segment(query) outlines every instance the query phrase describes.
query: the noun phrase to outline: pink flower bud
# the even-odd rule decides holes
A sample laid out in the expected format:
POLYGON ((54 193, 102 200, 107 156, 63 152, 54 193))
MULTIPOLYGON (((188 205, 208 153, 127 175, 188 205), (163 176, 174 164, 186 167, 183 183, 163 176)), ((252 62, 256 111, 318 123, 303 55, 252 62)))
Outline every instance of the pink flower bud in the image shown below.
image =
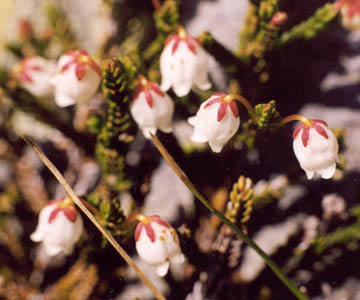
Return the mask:
POLYGON ((130 111, 132 116, 142 131, 146 138, 150 138, 149 132, 156 134, 157 129, 167 133, 172 132, 172 119, 174 111, 174 104, 172 99, 165 93, 161 91, 159 86, 156 83, 147 81, 145 77, 141 75, 139 78, 139 84, 138 86, 131 104, 130 111))
POLYGON ((279 11, 275 13, 272 18, 270 24, 275 27, 278 27, 282 25, 287 21, 288 17, 287 13, 282 11, 279 11))
POLYGON ((324 179, 328 179, 332 177, 336 170, 336 162, 338 159, 338 143, 336 138, 325 122, 321 120, 311 119, 311 126, 308 126, 302 123, 294 130, 293 137, 294 138, 293 145, 293 149, 302 169, 306 172, 307 178, 310 179, 317 173, 324 179))
POLYGON ((195 142, 208 142, 210 147, 213 151, 218 153, 229 140, 237 131, 240 125, 240 119, 238 115, 238 107, 234 100, 228 101, 225 93, 214 93, 209 99, 202 103, 196 115, 187 119, 190 125, 194 126, 194 131, 191 140, 195 142))
POLYGON ((55 101, 59 106, 63 107, 75 104, 76 103, 84 103, 90 99, 98 89, 101 79, 101 69, 91 57, 83 50, 77 50, 68 52, 59 58, 57 73, 52 82, 55 86, 55 101))
POLYGON ((175 230, 165 221, 158 216, 152 216, 148 217, 140 216, 139 219, 140 221, 137 226, 135 232, 136 248, 139 256, 150 265, 154 267, 158 276, 164 277, 168 271, 170 262, 179 263, 184 263, 185 258, 181 251, 177 234, 175 230))
POLYGON ((181 97, 187 95, 194 84, 199 88, 203 90, 209 89, 212 86, 208 80, 208 55, 202 47, 198 40, 195 38, 186 34, 183 28, 181 28, 178 33, 169 37, 165 45, 165 47, 160 57, 160 69, 162 77, 161 90, 166 91, 172 87, 176 95, 181 97))
POLYGON ((350 30, 355 30, 360 29, 360 1, 358 0, 339 0, 335 3, 336 7, 340 9, 342 24, 344 27, 350 30))
POLYGON ((56 63, 50 60, 37 56, 32 56, 21 60, 20 62, 15 65, 13 69, 13 73, 23 88, 27 90, 32 94, 37 97, 43 97, 50 96, 53 92, 53 87, 50 81, 50 79, 54 74, 56 70, 56 63))
POLYGON ((33 29, 31 22, 27 19, 25 18, 23 18, 18 21, 18 29, 19 35, 22 39, 27 40, 31 38, 32 37, 34 32, 33 29))
POLYGON ((83 222, 81 216, 76 209, 67 198, 51 202, 42 209, 39 215, 39 221, 35 232, 31 235, 31 239, 35 242, 42 242, 46 252, 49 256, 54 256, 62 252, 66 255, 70 255, 72 253, 74 244, 79 240, 83 230, 83 222))

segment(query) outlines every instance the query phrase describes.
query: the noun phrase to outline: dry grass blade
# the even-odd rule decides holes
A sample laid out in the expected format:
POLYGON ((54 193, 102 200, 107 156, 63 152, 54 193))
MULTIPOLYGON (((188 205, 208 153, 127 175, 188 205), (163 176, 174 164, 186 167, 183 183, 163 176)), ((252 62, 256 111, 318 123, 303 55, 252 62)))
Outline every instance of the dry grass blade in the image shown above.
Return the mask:
POLYGON ((66 181, 64 177, 47 157, 32 140, 27 137, 23 136, 22 137, 33 149, 37 154, 42 161, 53 174, 69 195, 75 203, 90 220, 104 236, 108 241, 128 264, 134 269, 138 276, 143 282, 151 291, 158 300, 167 300, 162 294, 143 273, 140 269, 132 259, 127 253, 118 243, 114 238, 100 223, 81 201, 66 181))

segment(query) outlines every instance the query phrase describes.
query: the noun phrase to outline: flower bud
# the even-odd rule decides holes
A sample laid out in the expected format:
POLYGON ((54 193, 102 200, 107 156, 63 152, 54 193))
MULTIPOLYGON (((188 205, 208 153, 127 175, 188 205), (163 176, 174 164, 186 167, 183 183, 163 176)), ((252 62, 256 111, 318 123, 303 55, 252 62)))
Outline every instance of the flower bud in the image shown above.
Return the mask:
POLYGON ((202 103, 196 115, 187 119, 190 125, 194 126, 194 130, 190 140, 197 142, 208 142, 212 151, 219 153, 228 141, 237 131, 240 125, 240 119, 238 115, 238 107, 234 100, 228 101, 227 95, 224 93, 214 93, 209 99, 202 103))
POLYGON ((83 50, 77 50, 68 52, 59 58, 57 73, 51 82, 55 85, 55 102, 61 107, 72 105, 76 103, 83 103, 89 100, 97 90, 101 80, 101 69, 91 57, 83 50))
POLYGON ((172 99, 165 93, 161 91, 159 86, 155 83, 147 81, 145 77, 141 75, 139 78, 139 84, 138 86, 131 104, 130 111, 132 116, 142 131, 145 137, 149 139, 150 137, 149 131, 150 132, 155 135, 158 128, 159 130, 168 133, 173 131, 172 123, 172 119, 174 111, 174 104, 172 99))
POLYGON ((288 17, 287 13, 282 11, 277 11, 273 16, 270 22, 270 24, 274 27, 279 27, 283 25, 288 19, 288 17))
POLYGON ((50 79, 54 74, 56 70, 56 63, 50 60, 37 56, 32 56, 23 59, 17 64, 13 67, 13 73, 17 80, 20 82, 21 86, 27 90, 32 94, 37 97, 43 97, 50 96, 53 92, 53 87, 50 81, 50 79))
POLYGON ((175 230, 165 221, 158 216, 149 216, 151 217, 140 216, 135 232, 136 248, 139 256, 150 265, 154 267, 158 276, 164 277, 167 273, 169 268, 169 262, 180 263, 184 262, 185 258, 181 251, 177 234, 175 230))
POLYGON ((20 38, 21 38, 24 40, 28 40, 32 38, 34 34, 34 31, 31 23, 29 19, 23 18, 19 20, 17 26, 18 24, 18 30, 20 38))
POLYGON ((74 244, 79 240, 83 230, 83 222, 81 216, 77 211, 73 204, 69 201, 68 197, 64 199, 51 202, 42 209, 39 215, 39 219, 37 227, 35 231, 31 236, 31 240, 35 242, 42 242, 45 250, 49 256, 54 256, 62 252, 66 255, 70 255, 72 253, 74 244))
POLYGON ((161 90, 166 91, 172 87, 176 95, 180 97, 187 95, 194 84, 199 88, 203 90, 209 89, 212 86, 208 80, 208 55, 202 47, 199 41, 195 38, 186 34, 185 29, 179 28, 178 33, 169 37, 166 43, 163 51, 160 57, 160 69, 162 77, 161 90))
POLYGON ((360 29, 360 4, 359 0, 338 0, 335 4, 340 10, 342 25, 346 28, 350 30, 355 30, 360 29))
POLYGON ((293 149, 302 169, 306 172, 307 178, 310 179, 317 173, 324 179, 328 179, 332 177, 336 170, 336 163, 338 159, 338 143, 336 138, 325 122, 321 120, 311 119, 311 126, 302 123, 294 130, 293 137, 294 138, 293 145, 293 149))

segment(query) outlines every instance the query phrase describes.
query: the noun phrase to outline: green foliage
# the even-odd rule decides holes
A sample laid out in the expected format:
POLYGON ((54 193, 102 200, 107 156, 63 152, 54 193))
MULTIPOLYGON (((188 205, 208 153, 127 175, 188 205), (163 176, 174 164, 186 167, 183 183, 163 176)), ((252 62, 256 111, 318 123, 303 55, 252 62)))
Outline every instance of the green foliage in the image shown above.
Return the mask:
POLYGON ((164 46, 165 41, 167 37, 170 33, 174 32, 176 28, 179 24, 179 19, 180 17, 178 9, 179 4, 177 0, 166 0, 162 5, 160 10, 154 12, 154 16, 155 26, 157 31, 157 35, 155 39, 143 53, 142 53, 144 61, 150 61, 154 59, 158 58, 164 46))
POLYGON ((281 116, 280 115, 276 109, 276 105, 275 100, 271 100, 270 102, 266 103, 259 104, 255 106, 255 109, 257 117, 257 126, 259 130, 263 131, 270 130, 268 131, 273 131, 277 129, 281 120, 281 116))
POLYGON ((327 28, 330 23, 334 20, 338 12, 333 3, 328 3, 321 7, 315 11, 314 15, 298 25, 295 26, 288 31, 283 33, 278 40, 274 41, 273 46, 281 46, 289 42, 299 38, 306 39, 311 39, 327 28))

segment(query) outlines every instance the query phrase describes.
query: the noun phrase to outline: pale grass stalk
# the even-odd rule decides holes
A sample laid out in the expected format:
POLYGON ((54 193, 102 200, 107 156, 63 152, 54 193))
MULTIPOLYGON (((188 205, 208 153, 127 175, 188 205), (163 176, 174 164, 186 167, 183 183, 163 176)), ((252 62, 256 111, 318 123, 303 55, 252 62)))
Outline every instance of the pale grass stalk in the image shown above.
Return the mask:
POLYGON ((167 300, 162 294, 145 275, 137 265, 127 253, 114 238, 102 225, 94 216, 82 202, 78 197, 62 175, 54 165, 47 157, 31 139, 27 137, 23 136, 22 137, 33 149, 45 165, 49 169, 59 182, 64 188, 70 197, 74 202, 90 220, 95 226, 104 236, 120 255, 128 264, 131 268, 132 267, 142 281, 151 291, 155 297, 159 300, 167 300))

